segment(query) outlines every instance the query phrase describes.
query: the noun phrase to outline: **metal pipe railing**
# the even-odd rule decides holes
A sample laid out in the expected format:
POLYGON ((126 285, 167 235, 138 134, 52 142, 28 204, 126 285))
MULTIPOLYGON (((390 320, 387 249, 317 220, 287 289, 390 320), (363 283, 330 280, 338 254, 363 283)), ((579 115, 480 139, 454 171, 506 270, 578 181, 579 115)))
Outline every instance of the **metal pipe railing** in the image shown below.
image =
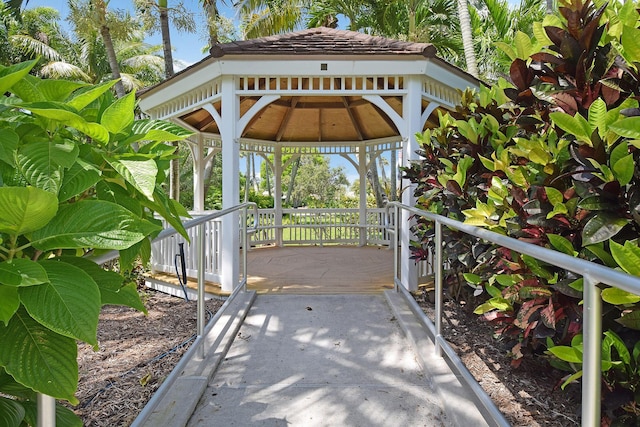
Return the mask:
MULTIPOLYGON (((436 230, 435 265, 436 296, 435 321, 435 340, 436 354, 440 351, 438 343, 449 353, 448 343, 441 338, 442 316, 442 276, 443 272, 442 255, 441 227, 445 226, 529 256, 583 276, 584 298, 583 321, 583 343, 584 347, 582 389, 582 426, 600 426, 601 370, 602 304, 598 284, 604 284, 636 294, 640 294, 640 277, 630 275, 614 269, 550 249, 528 243, 436 214, 396 202, 389 202, 386 207, 386 213, 388 218, 390 207, 394 208, 395 223, 391 224, 387 221, 389 232, 394 232, 395 251, 397 251, 397 241, 398 213, 401 209, 434 222, 436 230)), ((398 256, 394 260, 394 282, 398 283, 398 256)))
MULTIPOLYGON (((243 244, 243 279, 232 293, 233 297, 239 289, 246 290, 247 270, 246 253, 248 249, 247 244, 247 234, 256 230, 258 226, 258 212, 257 205, 252 202, 247 202, 194 219, 182 224, 185 230, 198 226, 197 250, 198 254, 198 278, 197 325, 197 337, 192 348, 200 353, 203 358, 204 347, 200 344, 205 332, 205 306, 204 255, 205 223, 217 219, 234 212, 239 211, 243 212, 242 240, 243 244), (249 207, 253 210, 254 219, 252 227, 247 227, 246 221, 249 207)), ((55 427, 55 398, 38 393, 37 399, 38 411, 38 427, 55 427)), ((100 265, 119 258, 119 251, 113 250, 97 256, 90 256, 87 258, 100 265)), ((169 227, 158 234, 152 241, 153 243, 179 233, 174 227, 169 227)), ((211 324, 216 317, 208 322, 211 324)))

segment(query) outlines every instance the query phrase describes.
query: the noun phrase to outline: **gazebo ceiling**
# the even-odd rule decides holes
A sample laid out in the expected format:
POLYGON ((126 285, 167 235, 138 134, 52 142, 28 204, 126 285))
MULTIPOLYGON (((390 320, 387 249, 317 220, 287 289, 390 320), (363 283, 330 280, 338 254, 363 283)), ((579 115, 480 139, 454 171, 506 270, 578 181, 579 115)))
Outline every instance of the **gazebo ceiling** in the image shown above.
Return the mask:
POLYGON ((215 139, 226 124, 223 120, 222 79, 234 76, 234 92, 238 97, 240 118, 247 117, 238 137, 245 140, 308 145, 336 145, 401 138, 402 131, 396 127, 397 117, 404 117, 403 103, 406 98, 409 82, 407 76, 419 76, 421 87, 413 86, 413 92, 422 94, 421 113, 425 128, 433 126, 434 108, 452 108, 457 100, 456 89, 477 85, 478 81, 461 70, 437 57, 435 47, 430 44, 392 40, 351 31, 322 28, 316 28, 280 35, 215 45, 208 57, 159 84, 138 93, 141 108, 156 118, 171 118, 215 139))
MULTIPOLYGON (((265 107, 253 117, 242 133, 241 138, 279 142, 295 141, 300 142, 321 142, 325 143, 349 141, 364 141, 399 136, 399 132, 387 115, 376 106, 359 96, 283 96, 265 107)), ((184 115, 179 118, 199 131, 214 134, 220 134, 217 124, 206 110, 200 109, 184 115)), ((245 97, 240 99, 240 112, 241 116, 257 103, 260 97, 245 97)), ((383 98, 398 114, 402 114, 402 99, 398 95, 383 98)), ((213 105, 220 112, 220 102, 213 105)))

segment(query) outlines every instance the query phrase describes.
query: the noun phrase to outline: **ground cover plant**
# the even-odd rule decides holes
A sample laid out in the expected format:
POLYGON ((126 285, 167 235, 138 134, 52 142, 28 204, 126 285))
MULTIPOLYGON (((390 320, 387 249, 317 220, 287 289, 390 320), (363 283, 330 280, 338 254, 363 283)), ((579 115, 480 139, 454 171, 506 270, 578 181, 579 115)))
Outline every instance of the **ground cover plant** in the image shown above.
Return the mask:
MULTIPOLYGON (((145 312, 134 283, 126 282, 123 274, 105 270, 86 258, 87 254, 111 250, 119 250, 121 273, 128 271, 139 256, 144 261, 150 258, 150 238, 162 229, 161 222, 153 217, 156 212, 184 233, 179 217, 186 213, 179 204, 168 199, 159 186, 174 150, 161 141, 175 141, 187 137, 190 133, 168 122, 135 119, 135 93, 116 99, 111 92, 113 81, 97 85, 37 78, 29 74, 37 60, 0 68, 0 164, 0 349, 0 426, 37 425, 36 392, 77 404, 75 394, 78 382, 77 342, 81 341, 97 348, 96 330, 101 306, 108 304, 127 305, 145 312)), ((57 426, 82 425, 80 419, 62 405, 57 405, 57 426)))
MULTIPOLYGON (((574 256, 640 276, 638 239, 640 235, 640 171, 637 167, 640 143, 639 75, 640 55, 639 3, 631 1, 610 3, 573 0, 560 2, 559 12, 534 25, 534 38, 518 33, 513 47, 503 46, 513 61, 510 70, 510 82, 503 80, 476 93, 464 92, 460 108, 439 116, 439 125, 419 136, 423 159, 403 172, 416 185, 417 205, 422 208, 574 256)), ((445 249, 450 268, 448 283, 469 288, 479 299, 475 312, 496 325, 496 334, 509 343, 514 368, 534 357, 546 357, 554 366, 569 371, 563 385, 580 378, 582 356, 582 279, 577 275, 450 230, 445 231, 445 249)), ((611 288, 601 292, 605 301, 603 327, 603 423, 637 423, 640 418, 640 333, 640 296, 611 288)), ((430 223, 419 222, 415 228, 419 238, 414 245, 414 257, 423 259, 432 244, 433 229, 430 223)))

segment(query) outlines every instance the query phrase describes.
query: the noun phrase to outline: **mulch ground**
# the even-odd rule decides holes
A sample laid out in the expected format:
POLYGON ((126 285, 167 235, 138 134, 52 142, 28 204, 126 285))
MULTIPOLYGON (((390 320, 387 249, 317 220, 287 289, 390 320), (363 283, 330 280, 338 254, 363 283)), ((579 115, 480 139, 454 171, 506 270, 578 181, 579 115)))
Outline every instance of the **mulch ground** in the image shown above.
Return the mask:
MULTIPOLYGON (((77 394, 80 404, 73 408, 87 426, 128 426, 137 416, 194 340, 196 328, 196 302, 190 302, 151 290, 144 290, 144 300, 149 312, 148 316, 126 307, 109 306, 103 309, 98 328, 99 352, 84 343, 79 346, 80 383, 77 394)), ((492 337, 492 329, 471 313, 473 308, 450 301, 445 304, 444 336, 450 342, 465 364, 513 426, 566 426, 579 425, 579 411, 580 391, 578 386, 570 386, 563 392, 558 386, 563 373, 551 370, 543 359, 532 360, 517 369, 511 367, 506 347, 492 337)), ((427 315, 432 318, 433 306, 425 297, 416 299, 427 315)), ((206 305, 211 316, 224 302, 217 300, 209 300, 206 305)))

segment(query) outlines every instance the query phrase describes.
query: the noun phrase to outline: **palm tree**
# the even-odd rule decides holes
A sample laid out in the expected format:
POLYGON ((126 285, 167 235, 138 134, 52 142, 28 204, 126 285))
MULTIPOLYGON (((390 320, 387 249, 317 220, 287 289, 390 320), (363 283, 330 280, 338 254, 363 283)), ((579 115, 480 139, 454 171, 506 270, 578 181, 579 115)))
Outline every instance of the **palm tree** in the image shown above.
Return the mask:
POLYGON ((473 39, 468 7, 467 0, 457 0, 458 8, 458 13, 460 22, 460 26, 464 50, 464 53, 468 72, 475 77, 479 77, 473 43, 473 39))

